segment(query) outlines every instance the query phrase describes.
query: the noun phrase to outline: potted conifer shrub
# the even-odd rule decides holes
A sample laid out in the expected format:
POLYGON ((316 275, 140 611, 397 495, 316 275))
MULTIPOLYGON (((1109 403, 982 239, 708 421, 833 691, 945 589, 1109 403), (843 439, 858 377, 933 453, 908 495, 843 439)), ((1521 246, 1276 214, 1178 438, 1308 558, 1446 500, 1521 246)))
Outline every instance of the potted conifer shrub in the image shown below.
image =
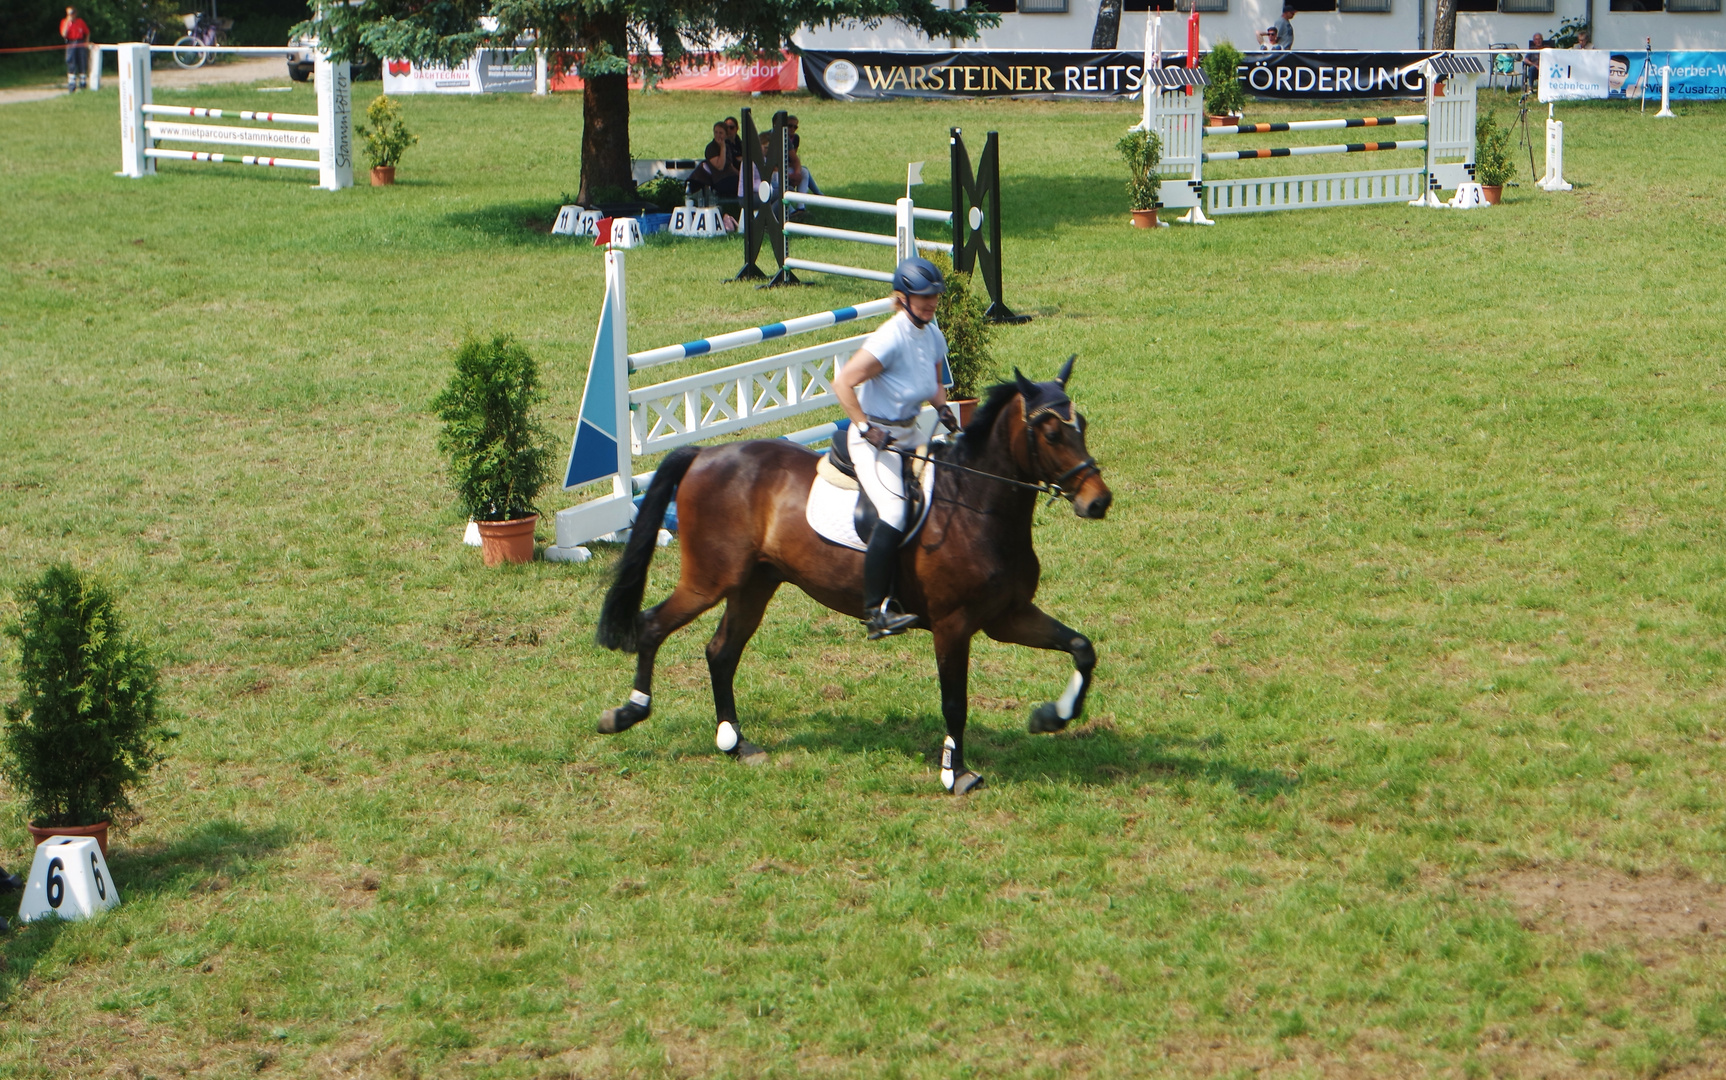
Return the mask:
POLYGON ((486 341, 471 337, 457 349, 452 380, 431 404, 443 425, 438 447, 448 458, 450 480, 464 509, 478 525, 485 565, 529 562, 534 556, 534 530, 539 517, 534 502, 552 476, 549 438, 533 411, 543 398, 535 362, 525 349, 503 334, 486 341))
POLYGON ((373 186, 394 185, 396 168, 405 150, 418 142, 418 136, 409 132, 404 124, 399 104, 388 96, 379 95, 368 105, 367 114, 369 125, 356 125, 355 131, 364 142, 366 155, 371 164, 370 177, 373 186))
POLYGON ((1242 121, 1245 97, 1240 85, 1238 72, 1244 56, 1226 39, 1215 45, 1200 62, 1210 84, 1205 89, 1206 124, 1210 126, 1225 125, 1239 125, 1242 121))
POLYGON ((5 729, 0 745, 0 770, 25 802, 31 833, 38 844, 52 836, 92 836, 106 855, 108 828, 115 815, 131 808, 128 794, 162 759, 160 743, 171 736, 158 697, 158 673, 143 643, 126 633, 109 588, 66 564, 57 564, 18 590, 19 617, 4 632, 18 643, 20 695, 4 707, 5 729))
POLYGON ((1490 204, 1499 204, 1503 187, 1516 173, 1512 151, 1510 130, 1499 125, 1493 112, 1477 117, 1475 179, 1481 184, 1484 198, 1490 204))
POLYGON ((987 318, 985 300, 971 289, 971 274, 957 272, 946 254, 931 252, 930 259, 942 272, 947 287, 938 304, 935 318, 947 342, 949 370, 953 380, 948 396, 961 425, 968 423, 982 390, 999 375, 988 346, 995 327, 987 318))
POLYGON ((1128 165, 1130 176, 1126 187, 1131 200, 1132 224, 1140 228, 1154 228, 1158 225, 1156 211, 1159 206, 1160 181, 1156 174, 1160 161, 1160 138, 1155 132, 1131 131, 1119 141, 1116 148, 1128 165))

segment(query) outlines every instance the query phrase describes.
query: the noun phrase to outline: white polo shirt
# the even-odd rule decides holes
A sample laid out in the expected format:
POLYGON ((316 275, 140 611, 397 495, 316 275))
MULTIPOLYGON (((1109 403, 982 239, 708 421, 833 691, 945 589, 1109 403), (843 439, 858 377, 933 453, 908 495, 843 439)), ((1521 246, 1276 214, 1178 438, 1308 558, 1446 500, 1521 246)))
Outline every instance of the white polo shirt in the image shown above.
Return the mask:
POLYGON ((947 343, 937 324, 932 320, 921 329, 914 326, 904 311, 900 311, 869 335, 861 347, 881 363, 883 371, 857 387, 858 401, 867 415, 889 419, 900 419, 913 416, 951 380, 946 364, 947 343))

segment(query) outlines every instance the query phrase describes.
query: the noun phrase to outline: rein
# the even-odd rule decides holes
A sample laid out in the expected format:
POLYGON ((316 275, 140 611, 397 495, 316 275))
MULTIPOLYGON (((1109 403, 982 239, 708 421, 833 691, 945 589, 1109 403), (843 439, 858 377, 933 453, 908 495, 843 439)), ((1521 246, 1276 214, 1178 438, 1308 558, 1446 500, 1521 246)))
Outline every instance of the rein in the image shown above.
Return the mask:
MULTIPOLYGON (((938 467, 955 470, 1049 496, 1052 504, 1059 497, 1073 503, 1077 496, 1077 488, 1070 492, 1064 487, 1069 481, 1090 471, 1100 474, 1101 470, 1093 458, 1088 457, 1052 480, 1043 479, 1033 483, 960 465, 949 461, 937 461, 938 467)), ((1065 418, 1049 406, 1026 418, 1027 443, 1034 469, 1041 473, 1041 461, 1036 449, 1038 434, 1036 423, 1045 414, 1052 415, 1077 431, 1081 430, 1073 418, 1073 409, 1068 403, 1069 416, 1065 418)), ((916 455, 888 445, 888 450, 907 460, 916 455)))

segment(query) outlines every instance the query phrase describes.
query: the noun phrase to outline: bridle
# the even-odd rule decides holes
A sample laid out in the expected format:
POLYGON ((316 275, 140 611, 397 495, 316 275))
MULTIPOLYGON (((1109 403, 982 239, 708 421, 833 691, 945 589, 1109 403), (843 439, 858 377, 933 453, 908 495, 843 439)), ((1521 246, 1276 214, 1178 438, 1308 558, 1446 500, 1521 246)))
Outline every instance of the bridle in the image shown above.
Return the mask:
MULTIPOLYGON (((1022 409, 1027 432, 1027 446, 1034 476, 1043 472, 1037 448, 1038 438, 1042 437, 1039 425, 1043 418, 1051 416, 1082 437, 1083 431, 1079 417, 1070 399, 1043 405, 1034 412, 1029 411, 1029 405, 1021 394, 1022 409), (1064 406, 1067 415, 1062 416, 1060 410, 1064 406)), ((1094 473, 1100 478, 1101 470, 1092 457, 1087 457, 1051 481, 1045 479, 1044 484, 1051 494, 1051 502, 1056 497, 1066 498, 1070 503, 1075 500, 1083 478, 1088 473, 1094 473), (1070 493, 1066 485, 1078 478, 1070 493)))
MULTIPOLYGON (((1052 480, 1041 477, 1033 483, 945 461, 939 462, 939 467, 977 476, 1049 496, 1052 504, 1059 497, 1074 503, 1081 484, 1075 484, 1070 491, 1066 488, 1069 482, 1088 473, 1094 473, 1100 477, 1102 471, 1093 458, 1088 457, 1052 480)), ((1036 444, 1040 433, 1036 425, 1046 416, 1052 416, 1082 436, 1083 427, 1070 400, 1040 406, 1034 413, 1025 413, 1027 444, 1033 475, 1041 475, 1042 467, 1036 444), (1064 405, 1068 415, 1063 417, 1058 410, 1064 405)), ((890 451, 906 458, 914 455, 889 445, 890 451)), ((1029 410, 1021 393, 1022 411, 1029 410)))

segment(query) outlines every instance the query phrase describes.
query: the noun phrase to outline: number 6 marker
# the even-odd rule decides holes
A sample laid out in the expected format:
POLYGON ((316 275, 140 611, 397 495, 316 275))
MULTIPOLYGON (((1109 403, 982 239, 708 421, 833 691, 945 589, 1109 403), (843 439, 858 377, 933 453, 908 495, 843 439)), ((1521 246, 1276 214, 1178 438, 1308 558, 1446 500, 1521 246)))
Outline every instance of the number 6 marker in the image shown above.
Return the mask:
POLYGON ((50 915, 69 920, 80 920, 119 903, 119 896, 96 840, 91 838, 51 837, 36 848, 19 913, 20 922, 28 922, 50 915))

